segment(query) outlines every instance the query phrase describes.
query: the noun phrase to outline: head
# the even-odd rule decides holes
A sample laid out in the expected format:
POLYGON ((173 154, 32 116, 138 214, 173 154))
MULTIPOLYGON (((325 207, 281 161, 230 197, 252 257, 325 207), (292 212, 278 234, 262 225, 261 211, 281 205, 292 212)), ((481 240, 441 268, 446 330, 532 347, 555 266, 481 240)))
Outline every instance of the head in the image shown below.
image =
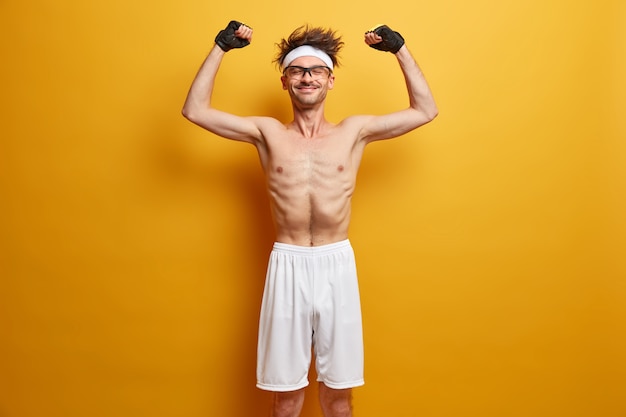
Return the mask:
POLYGON ((293 50, 304 45, 309 45, 323 52, 329 56, 335 68, 339 66, 338 55, 344 44, 339 35, 331 29, 327 29, 319 27, 310 27, 306 25, 295 29, 287 39, 282 39, 277 45, 279 49, 274 61, 282 71, 283 67, 283 62, 286 56, 293 50))
POLYGON ((274 60, 283 74, 281 78, 283 89, 288 90, 292 98, 298 101, 303 100, 310 104, 325 99, 326 91, 333 88, 334 82, 333 69, 339 66, 338 54, 344 44, 340 37, 332 30, 319 27, 311 27, 307 26, 298 27, 287 39, 283 39, 277 44, 279 51, 274 60))

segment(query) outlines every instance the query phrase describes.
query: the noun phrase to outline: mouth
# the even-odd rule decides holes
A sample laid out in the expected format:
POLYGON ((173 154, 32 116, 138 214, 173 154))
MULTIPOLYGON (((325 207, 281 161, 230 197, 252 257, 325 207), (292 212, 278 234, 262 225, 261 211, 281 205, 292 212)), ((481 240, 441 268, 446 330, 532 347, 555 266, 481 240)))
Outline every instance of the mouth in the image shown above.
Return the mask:
POLYGON ((319 88, 318 86, 309 84, 300 84, 294 87, 300 91, 313 91, 319 88))

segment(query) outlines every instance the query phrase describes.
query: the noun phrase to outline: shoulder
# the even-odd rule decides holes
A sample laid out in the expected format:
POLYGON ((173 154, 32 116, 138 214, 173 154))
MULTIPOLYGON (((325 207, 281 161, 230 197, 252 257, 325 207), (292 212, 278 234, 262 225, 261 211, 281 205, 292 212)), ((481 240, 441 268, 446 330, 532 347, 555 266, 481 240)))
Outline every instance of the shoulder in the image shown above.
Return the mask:
POLYGON ((369 120, 370 120, 375 116, 367 115, 353 115, 348 117, 347 117, 338 124, 338 126, 352 127, 353 128, 357 127, 361 127, 367 124, 369 120))
POLYGON ((354 115, 347 117, 337 124, 336 129, 347 130, 351 132, 356 132, 357 135, 363 128, 363 127, 367 125, 374 116, 364 115, 354 115))
POLYGON ((272 117, 262 116, 249 116, 248 119, 255 123, 259 128, 274 129, 286 129, 286 127, 283 123, 276 119, 272 117))
POLYGON ((279 135, 287 130, 286 126, 280 121, 272 117, 260 116, 250 116, 246 118, 254 123, 259 131, 262 138, 273 137, 271 136, 279 135))
POLYGON ((255 142, 256 146, 260 149, 264 148, 273 147, 270 145, 288 134, 288 130, 286 125, 280 121, 272 117, 262 116, 249 116, 248 119, 255 125, 259 133, 259 136, 255 142))
POLYGON ((377 116, 367 115, 354 115, 347 117, 338 124, 337 127, 347 132, 348 135, 354 138, 355 141, 359 141, 363 139, 364 135, 365 127, 377 116))

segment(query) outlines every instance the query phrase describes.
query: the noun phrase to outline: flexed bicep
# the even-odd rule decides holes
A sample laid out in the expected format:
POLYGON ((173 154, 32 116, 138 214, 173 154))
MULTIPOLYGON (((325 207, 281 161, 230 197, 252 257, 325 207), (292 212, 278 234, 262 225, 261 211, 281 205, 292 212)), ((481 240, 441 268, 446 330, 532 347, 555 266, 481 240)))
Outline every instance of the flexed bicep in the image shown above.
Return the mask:
POLYGON ((256 143, 262 139, 261 127, 259 121, 262 118, 256 117, 242 117, 212 108, 208 108, 200 112, 196 115, 186 117, 191 121, 201 127, 223 138, 251 143, 256 143))
POLYGON ((422 113, 412 108, 408 108, 400 111, 384 115, 374 116, 367 118, 360 132, 360 139, 369 142, 380 140, 389 139, 401 136, 429 122, 431 119, 422 113))

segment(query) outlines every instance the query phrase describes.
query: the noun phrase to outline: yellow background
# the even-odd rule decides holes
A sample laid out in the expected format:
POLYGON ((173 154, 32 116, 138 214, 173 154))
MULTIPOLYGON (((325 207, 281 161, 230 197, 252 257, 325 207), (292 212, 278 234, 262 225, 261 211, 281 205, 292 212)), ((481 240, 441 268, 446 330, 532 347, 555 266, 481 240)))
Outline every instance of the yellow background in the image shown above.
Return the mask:
MULTIPOLYGON (((354 392, 357 416, 500 417, 622 417, 626 415, 626 221, 626 130, 623 113, 626 106, 626 7, 622 1, 533 0, 510 2, 448 0, 387 2, 266 2, 33 0, 0 2, 1 109, 0 113, 0 415, 4 417, 265 416, 270 395, 254 388, 256 327, 266 260, 273 238, 261 170, 252 146, 221 140, 185 121, 179 113, 189 86, 217 31, 236 18, 255 28, 252 46, 227 54, 218 77, 214 104, 241 115, 270 115, 287 122, 292 114, 272 61, 275 42, 303 23, 331 26, 344 35, 346 46, 334 90, 329 94, 327 116, 332 122, 354 113, 383 113, 407 105, 403 81, 394 58, 362 44, 363 31, 382 22, 401 32, 427 76, 441 110, 437 121, 400 139, 373 144, 366 152, 354 201, 351 238, 357 254, 365 319, 366 385, 354 392)), ((320 416, 312 386, 303 416, 320 416)))

